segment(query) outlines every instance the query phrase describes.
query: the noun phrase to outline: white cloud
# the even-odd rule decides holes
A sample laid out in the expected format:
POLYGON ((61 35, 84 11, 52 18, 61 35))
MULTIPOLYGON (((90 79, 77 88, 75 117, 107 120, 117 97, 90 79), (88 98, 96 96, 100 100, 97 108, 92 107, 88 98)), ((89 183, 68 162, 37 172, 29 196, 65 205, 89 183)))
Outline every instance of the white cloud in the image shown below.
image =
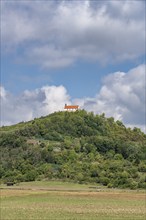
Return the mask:
MULTIPOLYGON (((99 93, 93 98, 86 98, 82 101, 81 99, 82 107, 88 110, 88 111, 92 111, 98 114, 105 113, 107 117, 113 116, 117 120, 122 120, 126 125, 134 127, 136 125, 144 130, 145 116, 146 112, 145 101, 145 73, 146 65, 141 65, 132 69, 128 73, 120 72, 112 73, 105 77, 104 81, 99 93)), ((77 101, 80 103, 80 100, 77 101)))
POLYGON ((9 93, 6 90, 2 89, 4 90, 6 95, 1 97, 1 124, 4 125, 8 125, 17 123, 21 121, 27 121, 33 119, 33 118, 42 116, 47 115, 55 111, 59 111, 63 110, 65 102, 66 103, 70 103, 70 98, 66 90, 63 86, 44 86, 43 88, 37 89, 33 91, 27 91, 29 90, 24 91, 22 95, 18 96, 14 96, 9 93))
POLYGON ((83 107, 86 111, 91 111, 97 114, 105 113, 107 117, 113 117, 117 120, 122 120, 127 126, 134 127, 136 126, 141 128, 144 132, 145 122, 145 70, 146 66, 144 64, 132 69, 126 73, 122 72, 118 72, 112 73, 105 77, 103 81, 103 84, 98 94, 94 97, 88 97, 84 99, 78 99, 72 100, 68 94, 66 89, 62 86, 45 86, 39 89, 36 89, 32 91, 27 90, 23 92, 22 96, 14 96, 9 93, 2 87, 1 104, 2 104, 1 113, 2 124, 13 124, 21 121, 25 121, 30 120, 34 118, 49 114, 55 111, 62 111, 65 103, 72 103, 79 104, 82 110, 83 107))
POLYGON ((38 64, 46 68, 56 68, 68 66, 72 64, 78 59, 99 61, 101 63, 116 62, 135 59, 144 54, 145 32, 145 20, 144 1, 93 1, 60 1, 56 2, 52 1, 39 1, 31 2, 24 1, 20 2, 16 1, 10 2, 4 1, 2 4, 2 19, 1 23, 2 31, 2 43, 4 51, 15 51, 17 55, 17 48, 21 48, 21 52, 19 56, 27 61, 38 64))
POLYGON ((6 91, 4 87, 0 86, 0 98, 2 99, 6 99, 6 91))

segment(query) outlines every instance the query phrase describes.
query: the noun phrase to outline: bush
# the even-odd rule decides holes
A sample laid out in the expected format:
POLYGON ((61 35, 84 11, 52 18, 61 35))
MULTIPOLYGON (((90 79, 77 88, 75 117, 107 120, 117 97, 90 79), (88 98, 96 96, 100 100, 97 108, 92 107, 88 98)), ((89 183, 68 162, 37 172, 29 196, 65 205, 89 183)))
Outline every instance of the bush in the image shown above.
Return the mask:
POLYGON ((100 183, 101 183, 105 186, 107 186, 108 185, 110 181, 108 177, 100 177, 100 183))
POLYGON ((131 180, 130 187, 129 185, 130 189, 134 189, 133 190, 138 188, 138 183, 137 182, 133 180, 132 182, 131 180))
POLYGON ((25 174, 25 178, 24 176, 26 182, 33 181, 35 181, 38 175, 37 171, 33 170, 29 171, 25 174))

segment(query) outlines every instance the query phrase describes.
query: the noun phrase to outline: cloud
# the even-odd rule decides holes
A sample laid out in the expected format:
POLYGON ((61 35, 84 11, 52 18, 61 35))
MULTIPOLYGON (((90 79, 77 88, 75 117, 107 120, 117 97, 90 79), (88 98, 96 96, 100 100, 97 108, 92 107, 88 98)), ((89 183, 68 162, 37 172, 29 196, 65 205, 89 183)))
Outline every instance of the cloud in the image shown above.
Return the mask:
POLYGON ((122 72, 118 72, 112 73, 105 77, 103 81, 103 84, 101 88, 99 93, 93 98, 86 98, 83 100, 78 99, 77 102, 81 104, 83 108, 89 111, 92 111, 98 114, 105 113, 107 117, 113 117, 117 120, 121 120, 127 125, 132 127, 136 126, 136 125, 144 130, 145 124, 145 116, 146 112, 145 103, 145 73, 146 65, 140 65, 137 67, 132 69, 126 73, 122 72))
POLYGON ((40 117, 46 115, 47 115, 55 111, 62 111, 65 103, 70 103, 70 98, 66 90, 63 86, 45 86, 41 88, 31 91, 27 90, 23 92, 24 93, 19 96, 14 96, 6 91, 2 86, 1 107, 1 124, 4 125, 8 125, 17 123, 21 121, 28 121, 36 117, 40 117))
POLYGON ((53 1, 34 1, 24 1, 20 2, 16 1, 2 2, 2 18, 1 22, 2 32, 2 52, 15 52, 16 57, 18 57, 18 51, 20 59, 39 65, 44 68, 59 68, 68 66, 73 64, 78 60, 93 61, 105 64, 111 62, 121 62, 127 60, 134 60, 143 55, 144 54, 145 32, 145 20, 144 1, 128 1, 123 1, 53 1))
POLYGON ((6 94, 7 94, 5 89, 3 88, 5 87, 0 86, 0 98, 5 100, 6 98, 6 94))
POLYGON ((2 103, 1 114, 2 124, 13 124, 22 121, 27 121, 39 116, 47 115, 55 111, 62 111, 65 103, 71 104, 72 103, 79 104, 82 110, 82 108, 88 111, 91 111, 97 114, 101 114, 104 112, 107 117, 113 117, 117 120, 123 121, 125 125, 132 127, 136 126, 140 128, 144 131, 145 127, 145 71, 146 65, 140 65, 126 72, 118 72, 112 73, 106 76, 103 80, 103 84, 99 92, 95 97, 89 97, 80 99, 76 99, 72 100, 64 86, 45 86, 41 88, 30 91, 28 90, 24 91, 22 95, 18 96, 14 96, 6 91, 3 87, 2 89, 1 96, 1 105, 2 103))

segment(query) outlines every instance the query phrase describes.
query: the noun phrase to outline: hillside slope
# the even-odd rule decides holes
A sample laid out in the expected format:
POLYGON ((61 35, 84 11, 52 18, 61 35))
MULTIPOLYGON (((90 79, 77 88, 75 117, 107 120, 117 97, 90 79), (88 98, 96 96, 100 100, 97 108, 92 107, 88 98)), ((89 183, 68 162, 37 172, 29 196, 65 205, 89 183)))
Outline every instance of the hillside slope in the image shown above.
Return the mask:
POLYGON ((114 118, 107 118, 103 115, 95 115, 82 110, 74 112, 57 112, 45 117, 38 118, 26 123, 22 122, 16 125, 4 127, 0 128, 1 164, 0 169, 0 174, 2 181, 29 181, 46 179, 63 179, 82 183, 83 182, 88 182, 100 184, 110 187, 131 188, 131 189, 140 188, 146 188, 145 174, 146 172, 146 135, 137 128, 131 129, 124 126, 122 122, 118 121, 114 122, 114 118))

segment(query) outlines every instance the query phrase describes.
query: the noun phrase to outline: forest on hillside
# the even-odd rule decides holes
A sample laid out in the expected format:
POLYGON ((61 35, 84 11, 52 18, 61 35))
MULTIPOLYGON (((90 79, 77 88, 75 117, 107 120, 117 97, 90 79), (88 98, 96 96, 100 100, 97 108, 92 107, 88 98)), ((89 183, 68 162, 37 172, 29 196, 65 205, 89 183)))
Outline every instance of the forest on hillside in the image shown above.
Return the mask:
POLYGON ((106 118, 104 114, 100 115, 95 115, 84 110, 80 110, 75 112, 56 112, 47 116, 35 119, 28 122, 22 122, 16 125, 10 126, 4 126, 0 128, 0 146, 1 152, 0 175, 1 181, 4 182, 12 181, 17 182, 41 180, 60 179, 66 181, 70 181, 82 183, 89 183, 98 184, 112 188, 128 188, 133 189, 142 188, 146 188, 146 135, 138 128, 126 128, 121 121, 115 121, 113 117, 106 118))

